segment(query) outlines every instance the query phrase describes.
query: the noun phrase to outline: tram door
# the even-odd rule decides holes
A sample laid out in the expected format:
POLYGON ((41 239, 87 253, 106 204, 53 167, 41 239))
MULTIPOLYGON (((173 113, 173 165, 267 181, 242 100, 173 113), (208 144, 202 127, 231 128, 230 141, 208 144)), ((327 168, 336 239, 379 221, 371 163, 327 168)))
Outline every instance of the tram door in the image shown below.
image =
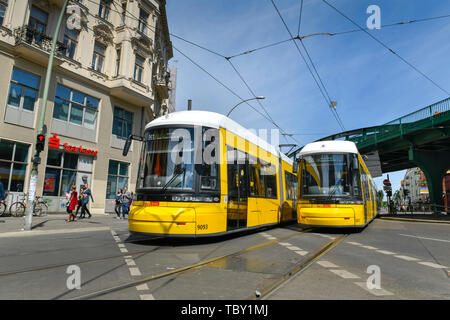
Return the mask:
POLYGON ((248 154, 227 146, 227 165, 228 187, 227 225, 227 230, 233 230, 247 227, 248 188, 248 154))

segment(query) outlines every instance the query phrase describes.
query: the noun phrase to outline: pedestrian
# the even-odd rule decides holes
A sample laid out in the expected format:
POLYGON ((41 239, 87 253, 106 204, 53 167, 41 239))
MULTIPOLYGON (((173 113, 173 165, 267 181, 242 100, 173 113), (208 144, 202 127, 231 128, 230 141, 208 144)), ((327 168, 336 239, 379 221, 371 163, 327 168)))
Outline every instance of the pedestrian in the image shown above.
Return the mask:
POLYGON ((89 203, 89 198, 93 199, 92 200, 93 203, 94 201, 91 191, 88 187, 88 186, 87 182, 84 186, 83 196, 82 203, 81 215, 82 215, 84 219, 85 215, 85 212, 87 212, 89 216, 87 217, 91 219, 91 215, 89 210, 87 207, 89 203))
POLYGON ((117 217, 115 218, 120 219, 121 202, 122 194, 122 189, 119 189, 115 199, 115 210, 117 217))
POLYGON ((67 222, 75 221, 75 216, 73 215, 73 211, 75 208, 77 204, 77 195, 76 186, 74 185, 72 185, 71 190, 68 201, 67 209, 67 213, 69 213, 69 217, 67 221, 66 219, 67 222))
POLYGON ((0 180, 0 203, 4 203, 5 199, 5 192, 3 183, 0 180))
POLYGON ((127 186, 125 186, 124 189, 122 196, 121 202, 122 204, 122 219, 125 219, 125 214, 128 214, 129 208, 129 204, 131 199, 131 194, 128 190, 127 186))
MULTIPOLYGON (((82 207, 82 203, 84 187, 82 185, 80 188, 80 193, 78 195, 77 208, 75 214, 75 219, 77 216, 79 211, 82 207)), ((83 217, 85 216, 80 214, 80 218, 85 218, 83 217)))

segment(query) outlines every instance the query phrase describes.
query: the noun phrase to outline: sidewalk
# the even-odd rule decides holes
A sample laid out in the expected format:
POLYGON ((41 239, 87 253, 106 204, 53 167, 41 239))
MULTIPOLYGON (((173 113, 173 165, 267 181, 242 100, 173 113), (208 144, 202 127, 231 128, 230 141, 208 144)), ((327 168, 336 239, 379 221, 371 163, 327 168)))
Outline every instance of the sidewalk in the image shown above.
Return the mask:
POLYGON ((50 214, 43 217, 37 217, 33 216, 31 230, 23 231, 22 229, 24 225, 24 217, 0 217, 0 238, 11 236, 22 236, 44 234, 52 234, 70 232, 81 232, 107 230, 119 224, 121 229, 128 226, 128 220, 117 220, 115 214, 93 214, 91 218, 78 219, 74 222, 67 223, 68 214, 50 214))
POLYGON ((441 223, 450 224, 450 214, 440 213, 433 213, 419 212, 413 213, 403 212, 399 212, 395 214, 381 213, 379 216, 380 218, 388 220, 407 221, 427 222, 432 223, 441 223))

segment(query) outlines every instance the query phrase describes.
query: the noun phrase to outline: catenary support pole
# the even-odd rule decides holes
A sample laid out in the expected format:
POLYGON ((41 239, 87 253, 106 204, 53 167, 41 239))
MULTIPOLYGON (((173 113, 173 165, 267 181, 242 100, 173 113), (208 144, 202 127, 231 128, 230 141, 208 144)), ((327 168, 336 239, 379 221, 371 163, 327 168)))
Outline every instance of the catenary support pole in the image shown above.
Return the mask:
MULTIPOLYGON (((41 111, 38 126, 38 134, 43 133, 45 114, 48 96, 49 86, 51 79, 54 56, 56 50, 56 46, 58 41, 58 37, 67 7, 69 0, 65 0, 59 16, 54 35, 48 63, 43 94, 40 111, 41 111)), ((26 209, 24 226, 23 230, 31 230, 32 225, 33 203, 34 202, 38 177, 38 166, 40 162, 39 151, 35 149, 35 154, 32 160, 32 170, 31 172, 28 190, 28 204, 26 209)))

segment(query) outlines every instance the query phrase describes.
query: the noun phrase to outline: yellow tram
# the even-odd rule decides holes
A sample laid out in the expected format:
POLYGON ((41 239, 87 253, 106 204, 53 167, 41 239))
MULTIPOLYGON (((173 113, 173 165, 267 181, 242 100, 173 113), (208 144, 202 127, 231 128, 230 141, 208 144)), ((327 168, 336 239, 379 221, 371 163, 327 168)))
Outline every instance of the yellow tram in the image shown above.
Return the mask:
MULTIPOLYGON (((183 236, 190 237, 222 235, 226 233, 272 225, 285 221, 296 220, 297 177, 293 172, 293 162, 276 147, 271 145, 224 115, 212 112, 200 111, 183 111, 169 114, 152 121, 145 127, 136 187, 136 197, 129 215, 129 230, 132 234, 166 236, 183 236)), ((126 144, 129 148, 132 136, 126 144)))
POLYGON ((364 227, 377 216, 377 193, 372 177, 354 143, 349 141, 321 141, 308 144, 299 152, 299 158, 296 162, 296 170, 298 166, 298 201, 297 205, 298 223, 305 225, 319 227, 364 227))

